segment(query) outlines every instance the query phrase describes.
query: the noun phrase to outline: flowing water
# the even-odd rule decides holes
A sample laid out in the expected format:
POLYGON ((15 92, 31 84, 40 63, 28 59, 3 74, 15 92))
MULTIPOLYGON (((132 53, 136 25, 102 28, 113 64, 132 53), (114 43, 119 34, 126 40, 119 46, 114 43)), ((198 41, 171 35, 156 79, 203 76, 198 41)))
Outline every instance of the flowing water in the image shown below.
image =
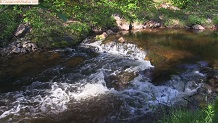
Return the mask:
MULTIPOLYGON (((144 117, 147 113, 152 112, 159 106, 170 106, 183 105, 187 104, 187 98, 197 93, 202 86, 207 77, 205 73, 201 72, 201 69, 208 66, 211 61, 216 62, 217 58, 217 39, 206 34, 201 35, 185 31, 179 31, 175 33, 175 30, 167 31, 161 30, 157 32, 140 32, 133 34, 122 35, 129 41, 125 43, 120 43, 116 41, 116 36, 110 38, 106 41, 94 41, 86 39, 76 49, 56 50, 50 54, 58 54, 58 58, 54 57, 47 61, 41 63, 41 60, 48 56, 40 56, 40 64, 35 64, 26 71, 21 70, 17 72, 21 76, 7 79, 2 76, 1 85, 10 80, 10 85, 0 87, 0 123, 51 123, 55 122, 74 123, 88 123, 95 122, 104 123, 137 122, 144 117), (153 79, 150 74, 157 67, 153 64, 170 64, 174 62, 181 61, 187 57, 196 56, 197 53, 199 56, 196 62, 179 64, 175 69, 182 69, 177 73, 175 72, 171 74, 169 79, 165 80, 160 84, 153 84, 153 79), (155 59, 153 54, 163 53, 162 59, 155 59), (201 40, 208 40, 204 42, 200 41, 201 37, 205 37, 201 40), (190 40, 187 39, 190 37, 195 37, 190 40), (200 40, 197 44, 194 40, 200 40), (31 72, 33 74, 25 74, 31 72), (151 52, 154 50, 158 52, 151 52), (48 67, 43 67, 45 65, 48 67)), ((6 61, 1 64, 6 64, 6 61)))

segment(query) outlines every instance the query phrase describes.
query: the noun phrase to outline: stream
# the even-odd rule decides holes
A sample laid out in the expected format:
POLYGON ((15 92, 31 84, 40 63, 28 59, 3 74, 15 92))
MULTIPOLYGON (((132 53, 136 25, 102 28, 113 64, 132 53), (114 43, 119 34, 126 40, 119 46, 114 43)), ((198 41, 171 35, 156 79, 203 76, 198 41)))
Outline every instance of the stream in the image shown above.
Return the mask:
POLYGON ((131 33, 121 32, 108 38, 104 41, 93 41, 93 38, 86 38, 77 48, 69 48, 43 52, 38 52, 30 54, 13 56, 5 59, 1 58, 0 83, 0 122, 3 123, 97 123, 126 123, 151 122, 145 119, 146 115, 156 110, 162 106, 172 107, 181 106, 185 107, 190 103, 189 99, 193 99, 206 100, 203 97, 199 99, 203 93, 207 98, 206 103, 216 97, 216 89, 206 83, 211 72, 217 74, 218 54, 218 40, 214 32, 208 32, 196 33, 185 30, 151 30, 153 31, 135 32, 131 33), (117 38, 122 36, 129 41, 124 43, 116 42, 117 38), (206 85, 213 89, 206 88, 206 85))

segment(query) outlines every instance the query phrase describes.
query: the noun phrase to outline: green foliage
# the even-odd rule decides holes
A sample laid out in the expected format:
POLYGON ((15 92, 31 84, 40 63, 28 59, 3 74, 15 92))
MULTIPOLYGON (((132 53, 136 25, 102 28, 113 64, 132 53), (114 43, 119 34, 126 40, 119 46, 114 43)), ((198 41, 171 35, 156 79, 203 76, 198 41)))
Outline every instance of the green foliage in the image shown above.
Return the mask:
POLYGON ((159 120, 159 123, 213 123, 213 120, 212 122, 214 115, 214 107, 212 105, 208 105, 205 109, 203 109, 195 111, 188 111, 188 109, 177 109, 172 111, 169 116, 165 116, 163 119, 159 120))
POLYGON ((24 16, 23 21, 24 23, 28 23, 32 25, 30 26, 33 27, 35 29, 39 29, 44 28, 42 27, 46 24, 42 21, 44 21, 42 17, 39 15, 42 15, 43 11, 42 13, 43 10, 38 10, 40 9, 33 7, 35 8, 27 9, 29 10, 24 10, 24 13, 26 13, 22 15, 24 16))
POLYGON ((213 18, 213 24, 218 25, 218 17, 217 16, 213 18))
POLYGON ((6 10, 0 13, 0 47, 7 45, 9 42, 10 44, 9 40, 13 37, 13 33, 16 29, 20 21, 19 16, 17 12, 12 10, 6 10))
POLYGON ((35 7, 30 10, 26 9, 23 10, 25 14, 22 16, 24 17, 23 21, 30 24, 32 28, 31 32, 25 37, 28 40, 30 40, 37 43, 40 47, 46 47, 44 48, 53 47, 58 47, 58 45, 61 47, 65 46, 69 46, 76 43, 75 40, 71 39, 70 41, 66 41, 67 37, 73 38, 73 35, 67 27, 63 26, 63 21, 57 18, 52 12, 35 7))
POLYGON ((66 27, 69 28, 71 31, 71 33, 77 36, 82 36, 80 37, 88 35, 89 31, 90 33, 90 29, 89 25, 85 24, 86 23, 75 22, 68 25, 70 26, 66 27))
POLYGON ((172 111, 171 115, 167 117, 164 117, 161 121, 160 119, 159 123, 204 123, 203 120, 204 122, 203 116, 204 118, 204 113, 200 111, 192 112, 190 112, 186 110, 179 109, 177 110, 172 111))
POLYGON ((179 8, 186 8, 187 6, 192 0, 171 0, 173 4, 174 5, 178 7, 179 8))
POLYGON ((218 5, 217 7, 218 0, 209 0, 211 1, 205 0, 195 0, 197 1, 192 0, 191 1, 188 5, 185 10, 188 13, 192 13, 196 15, 201 15, 201 17, 208 18, 212 18, 217 16, 218 12, 218 5))
POLYGON ((65 6, 66 8, 66 1, 68 0, 43 0, 43 2, 40 2, 40 5, 38 7, 46 10, 51 12, 55 15, 56 15, 61 19, 66 22, 67 20, 67 16, 68 15, 62 14, 66 12, 65 6))
POLYGON ((59 12, 63 12, 65 9, 64 10, 65 6, 66 0, 43 0, 43 2, 40 2, 40 5, 38 7, 45 9, 52 12, 57 12, 55 13, 59 12))
POLYGON ((206 109, 204 111, 206 115, 205 120, 204 118, 204 123, 212 123, 212 121, 214 114, 214 107, 212 105, 208 105, 206 109))
POLYGON ((216 99, 214 108, 214 112, 213 123, 217 123, 218 121, 218 99, 216 99))
POLYGON ((54 42, 50 45, 53 47, 65 47, 69 46, 69 43, 66 41, 56 41, 58 42, 54 42))
MULTIPOLYGON (((63 0, 44 0, 39 2, 41 3, 37 6, 0 6, 0 11, 4 10, 1 14, 1 20, 7 20, 1 25, 10 25, 5 32, 1 31, 1 36, 0 38, 5 40, 9 37, 11 37, 17 25, 17 21, 14 16, 19 14, 24 23, 28 23, 32 26, 32 30, 27 38, 36 42, 47 42, 44 44, 51 44, 58 41, 62 42, 64 37, 77 37, 74 41, 81 40, 90 32, 90 28, 99 29, 107 29, 116 25, 114 20, 111 15, 116 14, 120 15, 123 18, 130 22, 137 21, 143 23, 148 20, 152 20, 159 21, 164 23, 168 26, 173 25, 180 25, 184 26, 185 24, 189 25, 196 24, 206 24, 206 20, 209 18, 212 19, 214 24, 218 24, 218 19, 215 15, 218 13, 218 9, 216 5, 218 0, 209 1, 199 0, 196 1, 192 0, 154 0, 160 2, 155 2, 152 0, 89 0, 79 0, 75 1, 63 0), (179 10, 165 9, 157 9, 156 6, 163 3, 170 3, 178 7, 184 9, 179 10), (74 22, 66 25, 68 26, 62 26, 66 23, 73 21, 74 22), (6 17, 7 14, 11 17, 6 17), (8 9, 6 12, 5 9, 8 9)), ((7 26, 2 26, 5 28, 7 26)))
POLYGON ((188 18, 187 23, 188 25, 199 24, 204 24, 205 23, 205 19, 200 17, 196 15, 189 15, 188 18))

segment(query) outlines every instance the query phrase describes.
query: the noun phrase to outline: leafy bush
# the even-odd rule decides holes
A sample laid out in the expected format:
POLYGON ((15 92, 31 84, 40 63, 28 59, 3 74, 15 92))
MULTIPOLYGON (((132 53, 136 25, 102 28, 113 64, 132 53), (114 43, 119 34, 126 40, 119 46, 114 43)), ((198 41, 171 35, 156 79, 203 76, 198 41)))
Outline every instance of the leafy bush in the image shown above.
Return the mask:
POLYGON ((63 26, 63 21, 55 16, 54 17, 55 13, 49 12, 51 11, 41 9, 36 7, 34 7, 30 10, 25 8, 23 11, 24 15, 23 13, 24 18, 23 21, 30 24, 32 28, 31 32, 25 37, 28 40, 30 40, 37 43, 40 47, 58 47, 58 44, 60 47, 69 46, 76 43, 74 42, 77 40, 73 40, 73 35, 67 27, 63 26))
POLYGON ((200 25, 205 23, 205 19, 195 15, 190 15, 188 16, 187 25, 200 24, 200 25))
POLYGON ((213 20, 213 24, 218 25, 218 17, 214 17, 213 20))
POLYGON ((68 25, 70 26, 66 27, 72 31, 70 32, 76 36, 77 36, 81 37, 86 38, 82 36, 87 36, 89 34, 90 30, 90 26, 85 23, 75 22, 70 24, 68 25))
POLYGON ((20 21, 19 16, 17 12, 12 10, 7 10, 0 13, 0 47, 2 47, 8 44, 10 40, 13 36, 13 33, 16 29, 20 21))

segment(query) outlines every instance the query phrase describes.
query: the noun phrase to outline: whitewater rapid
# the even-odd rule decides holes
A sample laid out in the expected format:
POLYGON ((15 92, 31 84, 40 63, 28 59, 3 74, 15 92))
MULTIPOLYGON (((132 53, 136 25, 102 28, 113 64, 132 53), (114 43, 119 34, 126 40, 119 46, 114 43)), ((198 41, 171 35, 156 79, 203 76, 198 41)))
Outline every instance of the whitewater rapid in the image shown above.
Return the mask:
MULTIPOLYGON (((137 47, 137 45, 129 43, 121 43, 115 42, 103 43, 102 41, 90 42, 87 38, 79 47, 77 50, 72 50, 72 55, 79 54, 84 56, 88 56, 87 52, 82 52, 78 49, 88 49, 96 54, 98 56, 89 58, 82 63, 70 72, 62 75, 59 79, 51 80, 46 82, 34 81, 31 85, 25 86, 20 91, 9 92, 0 94, 0 122, 4 123, 11 122, 32 122, 32 120, 48 115, 59 114, 68 110, 74 110, 69 108, 79 104, 83 110, 83 103, 92 99, 92 98, 100 100, 103 96, 114 95, 120 102, 119 108, 115 109, 107 115, 102 122, 122 121, 131 121, 131 119, 137 118, 142 116, 148 112, 151 112, 155 106, 164 105, 172 106, 177 103, 183 101, 183 97, 189 96, 195 94, 202 84, 185 78, 200 78, 204 80, 205 76, 199 72, 197 68, 193 68, 192 71, 186 72, 180 75, 175 75, 168 81, 164 85, 158 86, 153 85, 148 77, 143 74, 143 70, 154 68, 149 61, 145 59, 147 52, 137 47), (134 78, 127 82, 127 86, 118 90, 112 86, 108 87, 109 83, 105 81, 107 77, 119 75, 123 73, 133 74, 134 78)), ((59 66, 48 70, 60 71, 67 68, 63 66, 59 66)), ((110 99, 114 104, 117 103, 110 99)), ((92 109, 88 112, 92 113, 92 109)), ((88 103, 94 103, 93 101, 88 103)))

